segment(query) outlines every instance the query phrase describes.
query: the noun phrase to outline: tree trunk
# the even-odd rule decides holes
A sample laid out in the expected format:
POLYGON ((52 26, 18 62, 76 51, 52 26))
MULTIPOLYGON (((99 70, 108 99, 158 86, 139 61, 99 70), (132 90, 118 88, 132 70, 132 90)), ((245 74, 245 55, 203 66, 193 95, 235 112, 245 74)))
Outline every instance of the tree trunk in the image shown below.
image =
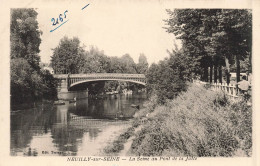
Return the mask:
POLYGON ((252 74, 252 52, 250 52, 249 59, 249 70, 248 68, 250 74, 251 72, 252 74))
POLYGON ((210 68, 210 83, 212 83, 212 79, 213 71, 213 65, 211 65, 210 68))
POLYGON ((225 61, 226 67, 225 71, 227 84, 231 83, 230 82, 230 66, 229 61, 227 57, 225 57, 225 61))
POLYGON ((204 74, 202 70, 201 69, 200 76, 200 81, 203 81, 204 79, 204 74))
POLYGON ((236 77, 237 77, 236 81, 239 82, 240 80, 240 56, 238 55, 236 55, 236 77))
POLYGON ((205 67, 204 70, 204 81, 207 82, 208 82, 208 67, 205 67))
POLYGON ((222 66, 220 64, 219 69, 219 76, 218 74, 219 78, 219 81, 222 85, 222 66))
POLYGON ((214 68, 214 83, 217 83, 218 73, 218 67, 217 63, 215 63, 214 68))

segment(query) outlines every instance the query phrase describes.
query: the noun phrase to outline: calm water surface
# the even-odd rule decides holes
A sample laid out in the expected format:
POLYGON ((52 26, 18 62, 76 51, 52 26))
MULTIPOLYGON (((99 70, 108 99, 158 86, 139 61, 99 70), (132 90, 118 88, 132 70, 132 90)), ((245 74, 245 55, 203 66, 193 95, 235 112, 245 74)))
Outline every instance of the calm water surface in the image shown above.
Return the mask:
POLYGON ((132 104, 138 105, 142 108, 146 98, 146 94, 134 94, 132 95, 125 95, 109 96, 103 99, 88 99, 80 100, 75 103, 67 103, 64 105, 55 106, 51 104, 39 104, 35 107, 31 109, 19 111, 11 114, 11 155, 26 156, 61 156, 68 155, 87 156, 103 155, 103 148, 109 144, 127 128, 130 126, 131 119, 136 111, 139 111, 136 109, 131 107, 132 104))

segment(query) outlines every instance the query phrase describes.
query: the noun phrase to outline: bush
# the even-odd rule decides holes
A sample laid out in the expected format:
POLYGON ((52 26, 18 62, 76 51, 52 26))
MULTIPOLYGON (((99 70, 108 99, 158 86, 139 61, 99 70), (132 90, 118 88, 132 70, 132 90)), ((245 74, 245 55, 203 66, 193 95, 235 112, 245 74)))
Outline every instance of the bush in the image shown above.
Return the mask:
POLYGON ((175 99, 155 108, 149 116, 149 121, 137 135, 132 144, 132 152, 137 155, 152 156, 168 155, 187 156, 250 156, 252 149, 252 112, 251 107, 246 105, 246 102, 242 101, 233 102, 227 99, 225 95, 216 93, 199 86, 192 85, 189 89, 181 94, 175 99))
POLYGON ((35 101, 36 99, 47 98, 56 96, 56 83, 52 75, 47 71, 35 71, 25 59, 21 58, 17 58, 15 59, 11 59, 11 102, 14 103, 18 103, 18 104, 30 101, 35 101))

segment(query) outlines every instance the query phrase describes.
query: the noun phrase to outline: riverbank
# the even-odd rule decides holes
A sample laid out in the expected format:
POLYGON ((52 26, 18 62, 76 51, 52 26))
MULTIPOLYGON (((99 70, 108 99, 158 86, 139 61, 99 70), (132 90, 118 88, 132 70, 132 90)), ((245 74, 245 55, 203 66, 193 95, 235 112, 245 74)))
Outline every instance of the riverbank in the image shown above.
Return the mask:
POLYGON ((156 96, 148 101, 145 108, 136 113, 132 126, 122 134, 105 151, 109 153, 137 156, 196 156, 200 157, 211 156, 240 156, 252 156, 252 107, 247 105, 243 100, 231 101, 223 94, 217 93, 206 89, 202 86, 192 84, 187 91, 179 95, 176 99, 168 101, 163 105, 157 105, 156 96), (124 146, 128 146, 129 150, 124 149, 124 146), (129 152, 122 154, 122 150, 129 152), (127 145, 130 141, 131 146, 127 145))
POLYGON ((11 108, 10 110, 11 112, 14 111, 21 110, 32 109, 40 105, 53 104, 56 99, 57 98, 52 98, 54 99, 47 99, 31 100, 27 100, 26 102, 20 103, 12 103, 10 104, 11 108))

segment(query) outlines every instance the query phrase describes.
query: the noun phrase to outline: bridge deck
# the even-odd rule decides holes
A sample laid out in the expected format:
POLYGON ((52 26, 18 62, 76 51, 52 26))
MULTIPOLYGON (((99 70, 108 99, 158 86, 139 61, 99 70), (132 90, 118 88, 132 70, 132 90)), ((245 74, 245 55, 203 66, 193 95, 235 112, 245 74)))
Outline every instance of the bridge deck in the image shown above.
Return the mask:
MULTIPOLYGON (((107 77, 112 78, 110 77, 123 78, 145 78, 145 75, 143 74, 130 74, 114 73, 91 73, 87 74, 70 74, 69 77, 72 78, 103 78, 107 77)), ((53 74, 54 78, 63 79, 68 77, 68 74, 53 74)))

